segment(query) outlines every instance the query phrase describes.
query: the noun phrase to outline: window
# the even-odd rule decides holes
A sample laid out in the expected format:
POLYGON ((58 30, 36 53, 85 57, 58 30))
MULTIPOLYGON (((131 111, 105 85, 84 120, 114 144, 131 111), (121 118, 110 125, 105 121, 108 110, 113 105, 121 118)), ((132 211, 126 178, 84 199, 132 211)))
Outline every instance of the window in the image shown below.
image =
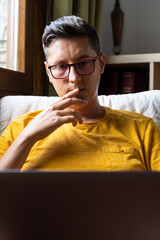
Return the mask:
POLYGON ((41 38, 44 28, 46 24, 47 6, 47 1, 41 0, 0 0, 0 9, 1 13, 0 22, 1 22, 0 27, 0 97, 11 94, 36 95, 45 95, 45 83, 46 77, 44 63, 44 56, 41 43, 41 38), (1 24, 3 26, 1 29, 1 24))
POLYGON ((24 46, 25 40, 25 1, 17 0, 1 0, 0 3, 0 12, 2 13, 0 16, 0 51, 1 55, 0 62, 0 67, 4 67, 9 69, 21 71, 24 71, 24 60, 25 44, 24 46), (21 64, 18 63, 21 62, 21 64))
POLYGON ((0 67, 6 67, 7 63, 7 16, 8 6, 8 2, 5 0, 1 0, 0 3, 0 13, 1 11, 0 18, 0 67))

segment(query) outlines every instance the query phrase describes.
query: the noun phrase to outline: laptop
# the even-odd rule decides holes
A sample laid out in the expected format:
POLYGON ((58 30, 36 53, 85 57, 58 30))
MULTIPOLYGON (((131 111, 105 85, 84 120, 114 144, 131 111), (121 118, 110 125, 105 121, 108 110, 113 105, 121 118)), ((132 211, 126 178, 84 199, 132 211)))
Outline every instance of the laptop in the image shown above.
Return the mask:
POLYGON ((5 172, 0 172, 0 240, 35 240, 39 239, 50 240, 62 240, 66 239, 73 240, 160 240, 160 173, 156 172, 83 172, 47 172, 31 171, 27 172, 7 171, 5 172))

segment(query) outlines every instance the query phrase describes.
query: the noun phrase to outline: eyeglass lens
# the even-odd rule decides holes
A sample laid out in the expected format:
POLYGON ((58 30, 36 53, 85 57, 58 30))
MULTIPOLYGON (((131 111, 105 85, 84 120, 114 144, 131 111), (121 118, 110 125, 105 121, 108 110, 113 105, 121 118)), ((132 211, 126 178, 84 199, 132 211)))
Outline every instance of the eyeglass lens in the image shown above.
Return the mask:
POLYGON ((89 61, 85 61, 73 64, 70 65, 66 64, 55 65, 50 68, 52 74, 54 78, 67 78, 69 74, 70 70, 70 67, 73 66, 74 66, 78 74, 83 75, 87 75, 93 73, 95 69, 95 60, 91 60, 89 61))

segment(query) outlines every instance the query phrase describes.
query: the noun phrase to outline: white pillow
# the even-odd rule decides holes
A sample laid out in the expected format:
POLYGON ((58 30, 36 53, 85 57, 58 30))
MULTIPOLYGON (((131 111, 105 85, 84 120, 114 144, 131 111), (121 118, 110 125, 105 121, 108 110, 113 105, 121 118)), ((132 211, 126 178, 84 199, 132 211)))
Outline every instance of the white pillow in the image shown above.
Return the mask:
MULTIPOLYGON (((107 96, 103 95, 98 97, 100 104, 109 107, 113 109, 119 109, 133 111, 151 117, 157 124, 160 128, 160 90, 152 90, 144 92, 130 94, 114 95, 107 96)), ((25 113, 37 110, 42 109, 58 100, 60 98, 56 97, 36 96, 7 96, 0 99, 0 136, 4 130, 10 122, 16 118, 16 117, 25 113)))
POLYGON ((104 96, 100 96, 100 101, 99 101, 101 105, 105 105, 111 107, 109 108, 115 109, 126 110, 136 112, 152 118, 160 128, 160 90, 152 90, 143 92, 128 94, 116 95, 104 96))

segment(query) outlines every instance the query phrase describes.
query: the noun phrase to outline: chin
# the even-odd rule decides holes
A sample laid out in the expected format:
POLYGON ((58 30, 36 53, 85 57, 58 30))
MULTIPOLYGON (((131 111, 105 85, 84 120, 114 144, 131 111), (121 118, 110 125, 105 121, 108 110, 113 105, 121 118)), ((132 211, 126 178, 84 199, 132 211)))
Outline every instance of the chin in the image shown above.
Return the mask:
POLYGON ((88 94, 84 91, 80 92, 80 93, 76 95, 76 97, 81 99, 84 100, 88 101, 89 99, 89 98, 88 94))
POLYGON ((72 105, 69 107, 78 111, 78 110, 82 110, 85 109, 88 104, 89 103, 84 103, 86 104, 78 104, 72 105))

